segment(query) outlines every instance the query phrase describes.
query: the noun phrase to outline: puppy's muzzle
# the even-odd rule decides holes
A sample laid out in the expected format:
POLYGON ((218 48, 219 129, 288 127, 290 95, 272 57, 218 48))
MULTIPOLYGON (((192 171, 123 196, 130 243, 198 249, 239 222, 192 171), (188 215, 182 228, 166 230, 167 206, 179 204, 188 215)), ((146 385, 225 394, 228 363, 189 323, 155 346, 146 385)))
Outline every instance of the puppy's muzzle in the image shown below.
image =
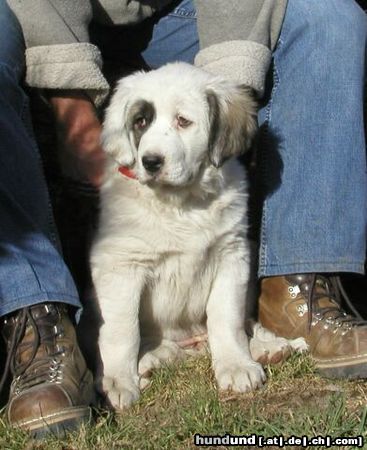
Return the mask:
POLYGON ((143 166, 147 172, 151 174, 155 174, 159 172, 159 171, 162 167, 164 163, 164 157, 154 154, 150 154, 152 155, 146 155, 142 157, 142 162, 143 166))

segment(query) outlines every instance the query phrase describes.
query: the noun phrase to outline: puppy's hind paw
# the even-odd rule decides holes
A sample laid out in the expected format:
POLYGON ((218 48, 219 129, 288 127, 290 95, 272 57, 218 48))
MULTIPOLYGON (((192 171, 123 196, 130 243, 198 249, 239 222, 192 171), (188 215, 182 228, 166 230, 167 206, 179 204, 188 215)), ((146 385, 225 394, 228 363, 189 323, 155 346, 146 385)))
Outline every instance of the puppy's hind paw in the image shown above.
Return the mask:
POLYGON ((309 347, 304 338, 300 337, 302 338, 290 339, 288 341, 289 345, 291 346, 294 351, 303 353, 304 352, 308 351, 309 347))
POLYGON ((249 346, 252 358, 263 365, 270 364, 278 364, 283 362, 289 358, 289 357, 294 351, 299 352, 306 351, 308 347, 304 339, 300 338, 291 340, 277 336, 272 332, 263 327, 258 323, 254 325, 253 336, 250 340, 249 346))

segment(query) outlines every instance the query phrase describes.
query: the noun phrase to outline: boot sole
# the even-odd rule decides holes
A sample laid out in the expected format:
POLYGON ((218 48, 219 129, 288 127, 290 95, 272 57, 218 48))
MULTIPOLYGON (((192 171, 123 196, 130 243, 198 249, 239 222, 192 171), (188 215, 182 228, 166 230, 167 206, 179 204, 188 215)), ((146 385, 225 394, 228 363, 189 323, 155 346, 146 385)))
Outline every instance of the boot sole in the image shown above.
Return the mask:
POLYGON ((65 409, 54 414, 31 420, 22 422, 17 422, 10 424, 14 427, 17 427, 30 432, 33 437, 38 438, 42 438, 48 435, 52 434, 58 437, 64 436, 66 432, 74 431, 84 424, 91 424, 93 420, 92 415, 92 411, 90 407, 70 407, 72 408, 65 409))
POLYGON ((332 362, 335 364, 325 364, 315 361, 315 367, 318 373, 328 378, 340 378, 353 380, 354 379, 367 379, 367 360, 361 360, 356 363, 355 361, 352 362, 350 361, 336 365, 337 361, 332 362))

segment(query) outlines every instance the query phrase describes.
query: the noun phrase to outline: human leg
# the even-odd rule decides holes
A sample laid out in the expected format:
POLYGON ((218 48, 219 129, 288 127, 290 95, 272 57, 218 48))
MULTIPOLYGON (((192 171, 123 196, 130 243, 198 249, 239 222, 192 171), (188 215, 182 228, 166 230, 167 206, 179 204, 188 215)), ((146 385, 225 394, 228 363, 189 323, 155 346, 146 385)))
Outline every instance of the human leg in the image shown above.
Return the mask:
POLYGON ((259 274, 262 279, 262 293, 260 299, 260 319, 265 326, 285 337, 306 337, 318 369, 328 376, 367 377, 367 332, 364 324, 343 313, 338 305, 341 291, 338 279, 328 275, 343 272, 363 273, 366 247, 367 187, 365 142, 363 128, 363 93, 367 26, 365 15, 352 0, 307 1, 289 2, 280 38, 274 54, 274 82, 268 103, 260 112, 263 140, 261 167, 266 195, 263 207, 259 274))
POLYGON ((19 28, 7 6, 2 4, 1 24, 2 36, 0 44, 0 77, 1 82, 0 99, 0 156, 1 160, 0 171, 0 215, 1 219, 0 238, 0 315, 5 315, 22 307, 46 301, 57 301, 80 307, 78 296, 73 280, 61 257, 59 244, 39 154, 32 132, 28 106, 28 99, 20 85, 23 68, 24 46, 19 28))
POLYGON ((1 330, 6 342, 8 351, 7 368, 11 367, 14 378, 6 411, 7 418, 10 423, 38 432, 44 432, 49 427, 55 430, 70 426, 90 414, 88 406, 92 392, 92 380, 76 342, 73 326, 69 318, 66 304, 78 308, 80 307, 77 292, 71 276, 62 258, 38 151, 33 137, 26 96, 20 86, 24 65, 24 45, 19 25, 4 1, 0 5, 0 216, 0 300, 1 330), (36 401, 39 407, 34 407, 36 401))
POLYGON ((259 276, 266 276, 305 272, 352 272, 363 273, 366 246, 367 194, 366 159, 363 126, 363 92, 365 63, 366 17, 352 0, 316 2, 318 1, 303 1, 289 3, 280 38, 274 54, 274 84, 270 101, 260 112, 260 122, 268 139, 278 140, 276 147, 269 155, 267 147, 263 149, 262 155, 265 160, 261 164, 268 194, 264 203, 261 238, 259 276), (279 174, 274 174, 274 161, 270 158, 279 156, 280 160, 279 174), (279 178, 278 187, 274 181, 279 178))

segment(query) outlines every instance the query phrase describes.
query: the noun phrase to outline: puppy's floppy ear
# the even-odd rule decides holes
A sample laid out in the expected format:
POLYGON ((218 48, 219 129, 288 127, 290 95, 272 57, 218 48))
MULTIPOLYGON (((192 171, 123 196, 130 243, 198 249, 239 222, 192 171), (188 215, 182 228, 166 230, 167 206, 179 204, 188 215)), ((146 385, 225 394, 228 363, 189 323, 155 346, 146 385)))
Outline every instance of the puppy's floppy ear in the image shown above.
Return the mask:
POLYGON ((113 157, 120 165, 127 166, 133 165, 135 161, 135 157, 133 145, 130 136, 130 132, 127 121, 128 103, 131 90, 128 86, 129 77, 120 81, 112 97, 111 102, 106 110, 103 126, 102 137, 102 145, 105 151, 113 157))
POLYGON ((233 156, 238 156, 250 147, 253 138, 257 129, 257 106, 251 88, 222 80, 206 90, 207 101, 209 106, 210 129, 209 140, 209 158, 212 164, 218 168, 228 159, 233 156))

